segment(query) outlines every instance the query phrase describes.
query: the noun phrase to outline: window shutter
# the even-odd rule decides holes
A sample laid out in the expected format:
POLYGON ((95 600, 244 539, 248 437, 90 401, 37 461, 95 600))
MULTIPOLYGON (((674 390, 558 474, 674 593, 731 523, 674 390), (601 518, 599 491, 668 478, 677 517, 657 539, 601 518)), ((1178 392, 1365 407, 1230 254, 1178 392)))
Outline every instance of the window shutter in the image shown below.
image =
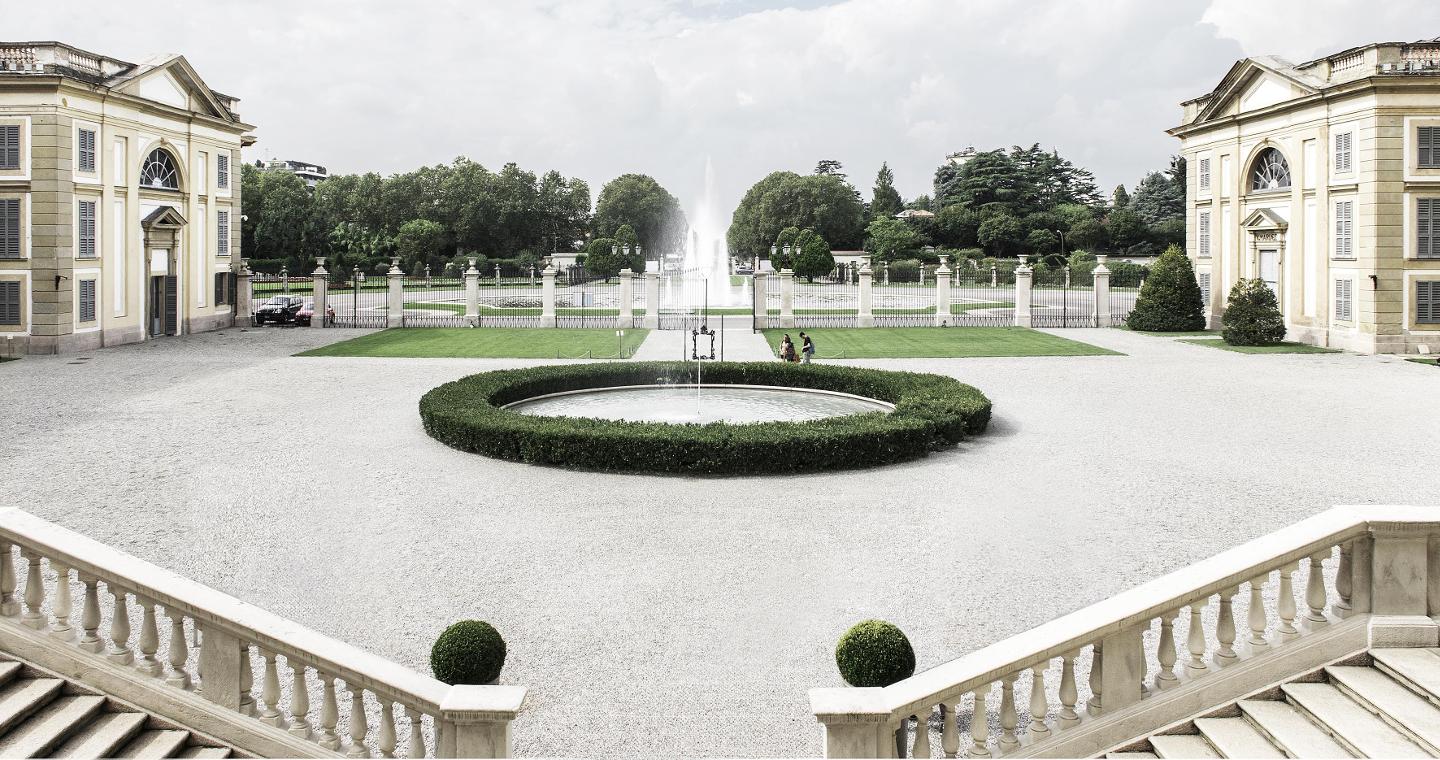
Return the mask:
POLYGON ((1422 168, 1435 168, 1440 167, 1440 127, 1419 127, 1417 130, 1418 166, 1422 168))
POLYGON ((225 154, 217 154, 217 168, 216 172, 217 186, 220 188, 228 188, 229 184, 229 156, 225 154))
POLYGON ((0 282, 0 324, 7 325, 21 325, 20 283, 15 281, 0 282))
POLYGON ((1197 255, 1200 257, 1210 257, 1212 252, 1211 245, 1211 217, 1210 212, 1206 211, 1197 212, 1197 255))
POLYGON ((0 258, 21 258, 20 199, 0 199, 0 258))
POLYGON ((216 249, 217 256, 228 256, 230 252, 230 211, 217 211, 217 221, 216 228, 217 232, 216 249))
POLYGON ((1353 321, 1353 281, 1349 279, 1336 279, 1335 284, 1335 297, 1334 316, 1337 321, 1353 321))
POLYGON ((96 169, 96 149, 95 140, 96 136, 94 130, 83 129, 79 131, 78 160, 78 171, 92 174, 96 169))
POLYGON ((1210 158, 1203 158, 1199 160, 1198 169, 1198 184, 1200 190, 1209 190, 1211 182, 1210 158))
POLYGON ((90 322, 95 320, 95 280, 80 280, 79 285, 79 322, 90 322))
POLYGON ((1416 225, 1417 229, 1417 257, 1426 258, 1440 257, 1440 243, 1437 243, 1437 230, 1436 217, 1440 212, 1440 199, 1430 198, 1417 199, 1416 225))
POLYGON ((20 125, 13 124, 11 125, 0 125, 0 169, 20 169, 20 125))
POLYGON ((96 201, 78 201, 78 224, 79 234, 78 257, 83 258, 94 258, 96 254, 96 201))
POLYGON ((1198 274, 1198 282, 1202 297, 1202 308, 1209 310, 1211 281, 1211 276, 1209 272, 1203 272, 1198 274))
POLYGON ((1353 200, 1336 201, 1335 208, 1335 229, 1334 250, 1333 257, 1338 258, 1353 258, 1354 254, 1353 241, 1353 200))
POLYGON ((1335 172, 1349 172, 1352 168, 1352 134, 1347 132, 1335 135, 1335 172))
POLYGON ((1416 303, 1417 307, 1416 318, 1417 323, 1440 324, 1440 280, 1416 282, 1416 303))

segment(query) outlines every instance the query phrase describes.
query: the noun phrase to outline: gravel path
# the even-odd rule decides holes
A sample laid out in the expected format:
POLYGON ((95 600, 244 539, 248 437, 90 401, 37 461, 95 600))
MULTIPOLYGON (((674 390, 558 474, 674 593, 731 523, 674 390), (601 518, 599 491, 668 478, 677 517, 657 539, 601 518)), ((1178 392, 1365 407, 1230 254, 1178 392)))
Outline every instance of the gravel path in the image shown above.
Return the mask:
POLYGON ((864 617, 885 617, 908 631, 925 668, 1342 502, 1435 504, 1427 455, 1440 422, 1436 370, 1392 357, 1242 355, 1114 330, 1068 330, 1062 334, 1125 352, 1130 356, 862 361, 853 364, 949 373, 990 393, 997 410, 990 434, 921 462, 835 475, 719 479, 587 474, 504 463, 447 449, 424 435, 414 405, 426 389, 476 370, 544 363, 531 361, 291 358, 293 352, 358 334, 353 330, 271 329, 212 333, 64 357, 35 357, 0 365, 5 398, 0 464, 5 501, 408 665, 423 669, 432 637, 454 619, 479 616, 496 624, 511 645, 503 681, 531 687, 529 709, 514 728, 518 755, 815 755, 820 731, 808 712, 807 688, 838 684, 830 648, 846 626, 864 617))

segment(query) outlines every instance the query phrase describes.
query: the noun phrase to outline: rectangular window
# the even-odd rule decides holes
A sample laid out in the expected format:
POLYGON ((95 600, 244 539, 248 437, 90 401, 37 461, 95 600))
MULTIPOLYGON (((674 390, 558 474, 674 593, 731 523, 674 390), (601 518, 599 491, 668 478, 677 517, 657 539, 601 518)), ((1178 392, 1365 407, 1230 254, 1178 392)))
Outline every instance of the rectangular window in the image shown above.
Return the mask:
POLYGON ((1422 198, 1417 200, 1416 224, 1417 228, 1417 257, 1424 258, 1440 258, 1440 198, 1422 198))
POLYGON ((217 232, 216 251, 216 256, 228 256, 230 252, 230 211, 217 211, 216 232, 217 232))
POLYGON ((1353 200, 1336 201, 1335 208, 1335 234, 1333 258, 1354 258, 1353 229, 1353 200))
POLYGON ((1419 168, 1440 168, 1440 126, 1417 127, 1418 163, 1419 168))
POLYGON ((94 173, 96 169, 96 134, 93 130, 85 129, 80 129, 78 133, 79 137, 78 154, 78 171, 84 173, 94 173))
POLYGON ((1210 159, 1207 157, 1199 159, 1197 175, 1198 175, 1198 184, 1199 190, 1210 190, 1211 178, 1210 159))
POLYGON ((2 281, 0 285, 0 325, 17 326, 21 324, 21 283, 16 281, 2 281))
POLYGON ((21 258, 21 200, 17 198, 0 199, 0 258, 21 258))
POLYGON ((77 258, 95 258, 97 254, 96 235, 96 211, 97 205, 96 201, 80 200, 78 204, 78 235, 77 258))
POLYGON ((216 182, 218 188, 224 189, 229 187, 229 155, 225 154, 218 154, 216 168, 216 182))
POLYGON ((1336 279, 1335 284, 1335 299, 1334 316, 1336 320, 1348 322, 1353 321, 1353 280, 1347 279, 1336 279))
POLYGON ((1335 135, 1334 169, 1337 173, 1348 172, 1352 171, 1352 146, 1353 142, 1352 133, 1347 132, 1335 135))
POLYGON ((217 272, 214 276, 214 303, 217 305, 226 305, 231 303, 230 295, 233 288, 233 274, 228 272, 217 272))
POLYGON ((1440 324, 1440 280, 1432 281, 1416 281, 1416 302, 1417 306, 1416 319, 1417 323, 1426 324, 1440 324))
POLYGON ((1211 277, 1210 272, 1202 272, 1198 274, 1198 282, 1202 297, 1202 308, 1208 311, 1210 307, 1211 277))
POLYGON ((20 169, 20 125, 15 124, 0 125, 0 169, 20 169))
POLYGON ((1209 211, 1200 211, 1197 215, 1197 245, 1199 257, 1210 257, 1212 252, 1211 243, 1211 215, 1209 211))
POLYGON ((93 322, 96 318, 96 280, 80 280, 78 284, 79 296, 79 302, 78 309, 80 322, 93 322))

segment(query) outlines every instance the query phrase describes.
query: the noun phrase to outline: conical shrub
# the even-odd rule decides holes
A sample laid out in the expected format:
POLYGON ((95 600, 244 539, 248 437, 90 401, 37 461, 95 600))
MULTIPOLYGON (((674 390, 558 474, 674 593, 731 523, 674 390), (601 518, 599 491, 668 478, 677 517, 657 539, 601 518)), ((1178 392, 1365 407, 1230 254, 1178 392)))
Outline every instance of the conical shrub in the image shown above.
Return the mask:
POLYGON ((1170 246, 1157 260, 1146 279, 1133 309, 1127 318, 1126 325, 1133 330, 1164 332, 1179 332, 1201 330, 1206 328, 1201 292, 1189 259, 1177 246, 1170 246))
POLYGON ((1286 331, 1283 318, 1274 293, 1262 279, 1242 279, 1233 286, 1229 294, 1227 308, 1222 318, 1222 337, 1226 343, 1233 345, 1253 346, 1272 345, 1283 341, 1286 331))

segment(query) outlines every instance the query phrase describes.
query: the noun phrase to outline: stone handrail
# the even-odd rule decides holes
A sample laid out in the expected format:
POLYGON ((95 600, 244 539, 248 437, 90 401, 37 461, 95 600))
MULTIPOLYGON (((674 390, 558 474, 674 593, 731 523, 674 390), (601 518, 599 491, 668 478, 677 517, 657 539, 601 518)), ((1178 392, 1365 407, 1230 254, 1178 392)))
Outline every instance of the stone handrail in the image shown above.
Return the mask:
MULTIPOLYGON (((1269 651, 1270 647, 1314 633, 1336 620, 1360 613, 1425 614, 1425 549, 1428 536, 1440 537, 1440 511, 1411 507, 1338 507, 884 688, 822 688, 810 690, 811 710, 825 727, 827 757, 904 756, 900 742, 910 717, 918 719, 911 755, 930 756, 929 719, 939 709, 943 750, 950 757, 957 751, 957 715, 962 697, 971 696, 971 716, 988 714, 985 705, 994 684, 1001 684, 998 754, 1014 754, 1022 749, 1015 685, 1021 675, 1029 676, 1028 725, 1023 745, 1025 754, 1043 753, 1043 742, 1079 725, 1084 712, 1092 719, 1131 706, 1151 696, 1269 651), (1245 640, 1237 644, 1233 600, 1242 586, 1249 586, 1245 640), (1272 626, 1262 594, 1273 573, 1278 573, 1278 625, 1272 626), (1158 668, 1150 669, 1142 637, 1160 621, 1158 668), (1089 699, 1082 701, 1075 672, 1089 649, 1089 699), (1045 687, 1045 678, 1058 658, 1060 681, 1057 707, 1045 687), (1297 610, 1292 576, 1308 563, 1302 608, 1297 610), (1334 602, 1331 606, 1323 564, 1339 550, 1334 567, 1334 602), (1177 648, 1176 620, 1188 610, 1186 638, 1177 648), (1418 581, 1394 570, 1417 562, 1421 568, 1418 581), (1218 597, 1211 625, 1204 622, 1212 597, 1218 597)), ((971 756, 992 754, 987 720, 971 720, 971 756)))
POLYGON ((313 743, 317 755, 342 751, 350 757, 391 756, 401 748, 418 757, 509 757, 509 724, 521 709, 527 689, 516 686, 453 686, 335 639, 15 508, 0 508, 0 623, 10 623, 70 644, 75 654, 132 669, 152 679, 147 685, 199 694, 208 702, 252 719, 256 733, 276 732, 313 743), (336 680, 342 681, 349 700, 345 735, 341 736, 336 680), (101 638, 102 583, 110 625, 108 638, 101 638), (79 628, 72 626, 72 597, 81 597, 79 628), (138 633, 132 637, 130 616, 138 606, 141 620, 138 633), (403 743, 396 735, 396 705, 403 714, 403 743), (288 688, 281 691, 279 658, 289 672, 288 688), (22 572, 16 575, 14 549, 19 548, 22 572), (257 680, 252 646, 262 662, 257 680), (157 623, 157 606, 170 625, 157 623), (258 699, 251 691, 258 679, 261 689, 258 699))

